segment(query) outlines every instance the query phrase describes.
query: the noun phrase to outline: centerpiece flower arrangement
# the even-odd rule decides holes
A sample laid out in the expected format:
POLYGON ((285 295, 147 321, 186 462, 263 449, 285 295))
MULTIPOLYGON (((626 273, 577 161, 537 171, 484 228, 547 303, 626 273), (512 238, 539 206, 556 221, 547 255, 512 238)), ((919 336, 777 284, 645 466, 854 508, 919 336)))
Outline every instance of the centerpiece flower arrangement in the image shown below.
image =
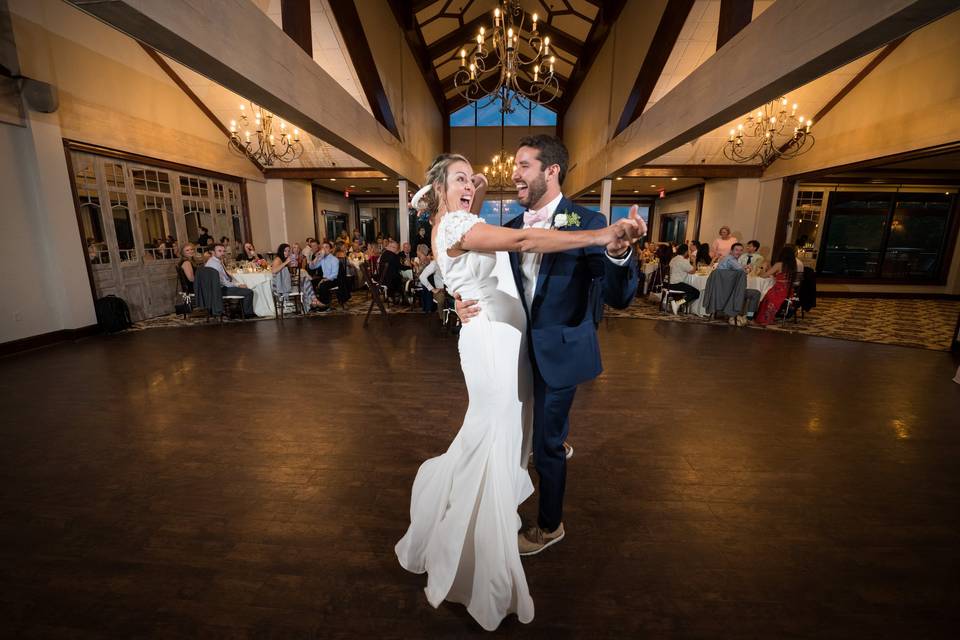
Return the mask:
POLYGON ((256 260, 255 259, 255 264, 259 269, 264 270, 267 268, 267 262, 265 259, 261 258, 256 260))

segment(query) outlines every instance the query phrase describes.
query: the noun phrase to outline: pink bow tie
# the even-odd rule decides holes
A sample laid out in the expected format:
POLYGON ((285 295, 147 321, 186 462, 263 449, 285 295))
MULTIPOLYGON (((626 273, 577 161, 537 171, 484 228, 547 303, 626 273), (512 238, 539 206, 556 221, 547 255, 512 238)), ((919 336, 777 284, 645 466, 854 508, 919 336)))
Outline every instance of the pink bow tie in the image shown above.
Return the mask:
POLYGON ((532 211, 529 210, 524 213, 524 225, 531 226, 550 218, 550 214, 545 206, 542 210, 532 211))

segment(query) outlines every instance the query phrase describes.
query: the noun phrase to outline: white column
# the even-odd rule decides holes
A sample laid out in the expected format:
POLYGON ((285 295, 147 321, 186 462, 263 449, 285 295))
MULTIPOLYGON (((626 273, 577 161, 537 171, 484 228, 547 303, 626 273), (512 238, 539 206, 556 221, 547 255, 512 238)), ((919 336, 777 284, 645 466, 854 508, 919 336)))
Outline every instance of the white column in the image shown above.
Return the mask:
POLYGON ((401 244, 410 241, 409 230, 408 207, 408 183, 404 178, 399 181, 398 217, 399 231, 399 240, 401 244))
POLYGON ((600 211, 605 217, 608 224, 611 222, 611 207, 612 185, 612 179, 603 179, 601 185, 601 192, 600 211))
POLYGON ((281 243, 292 243, 292 239, 288 237, 285 207, 284 190, 284 181, 280 179, 267 179, 266 184, 266 208, 270 237, 270 246, 275 248, 281 243))

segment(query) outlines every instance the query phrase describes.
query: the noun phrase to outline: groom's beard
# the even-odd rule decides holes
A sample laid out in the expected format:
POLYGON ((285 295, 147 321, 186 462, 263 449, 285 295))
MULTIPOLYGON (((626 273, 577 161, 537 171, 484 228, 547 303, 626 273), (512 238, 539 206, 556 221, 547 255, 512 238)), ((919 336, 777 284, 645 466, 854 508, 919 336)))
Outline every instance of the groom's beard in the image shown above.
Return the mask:
POLYGON ((527 182, 527 196, 524 198, 518 198, 519 203, 528 209, 538 202, 547 193, 547 187, 545 178, 542 174, 531 182, 527 182))

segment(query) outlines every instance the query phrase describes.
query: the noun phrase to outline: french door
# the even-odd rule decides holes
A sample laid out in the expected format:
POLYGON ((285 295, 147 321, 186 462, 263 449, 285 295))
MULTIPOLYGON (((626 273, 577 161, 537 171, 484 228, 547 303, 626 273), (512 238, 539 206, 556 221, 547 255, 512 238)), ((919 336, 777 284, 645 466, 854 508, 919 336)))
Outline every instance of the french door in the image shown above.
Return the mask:
POLYGON ((211 236, 229 238, 228 251, 235 255, 245 240, 239 183, 210 178, 77 151, 71 151, 72 179, 77 193, 80 228, 91 267, 97 298, 113 293, 127 301, 133 319, 138 320, 172 313, 176 295, 176 265, 182 246, 188 242, 196 242, 201 233, 200 227, 207 228, 211 236))

